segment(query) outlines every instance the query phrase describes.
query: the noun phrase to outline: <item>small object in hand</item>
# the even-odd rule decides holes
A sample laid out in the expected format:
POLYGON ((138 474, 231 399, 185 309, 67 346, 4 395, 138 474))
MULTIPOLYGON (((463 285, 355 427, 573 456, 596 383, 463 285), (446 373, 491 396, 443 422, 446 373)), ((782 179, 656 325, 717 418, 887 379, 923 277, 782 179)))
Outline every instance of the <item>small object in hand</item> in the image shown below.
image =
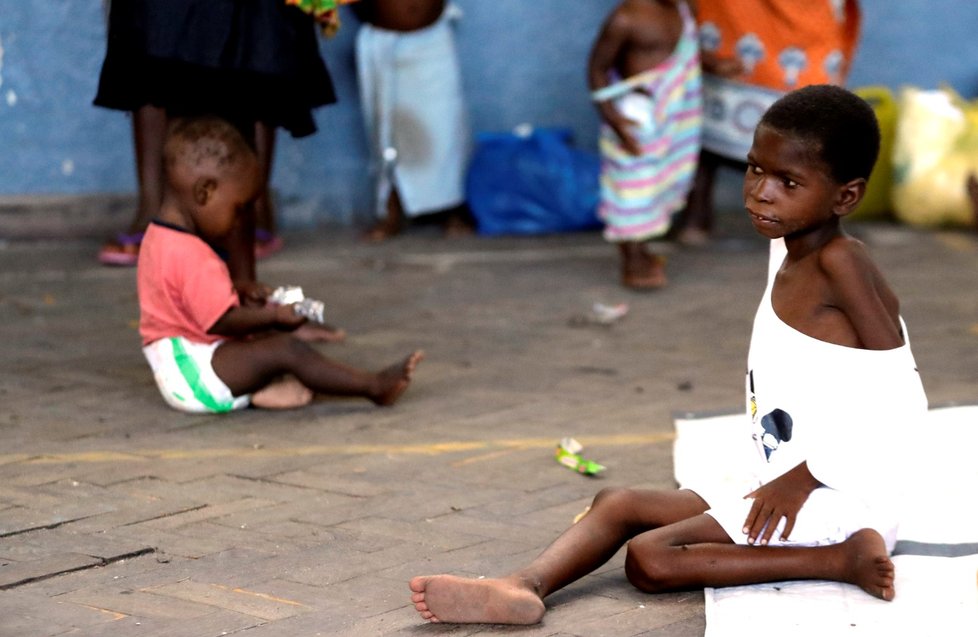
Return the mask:
POLYGON ((283 286, 275 289, 269 298, 269 302, 279 305, 293 305, 293 309, 296 314, 316 323, 324 324, 324 303, 318 300, 306 298, 300 286, 283 286))

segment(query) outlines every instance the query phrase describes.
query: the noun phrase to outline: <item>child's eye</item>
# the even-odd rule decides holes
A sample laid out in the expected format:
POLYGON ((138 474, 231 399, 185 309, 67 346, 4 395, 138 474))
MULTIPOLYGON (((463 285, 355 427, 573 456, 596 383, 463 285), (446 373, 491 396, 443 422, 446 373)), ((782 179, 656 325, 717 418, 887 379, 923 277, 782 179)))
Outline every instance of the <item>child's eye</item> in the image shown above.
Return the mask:
POLYGON ((748 164, 748 171, 753 174, 758 175, 762 174, 763 172, 761 168, 759 166, 751 164, 748 164))
POLYGON ((782 180, 785 187, 789 189, 793 189, 798 186, 798 182, 786 177, 782 180))

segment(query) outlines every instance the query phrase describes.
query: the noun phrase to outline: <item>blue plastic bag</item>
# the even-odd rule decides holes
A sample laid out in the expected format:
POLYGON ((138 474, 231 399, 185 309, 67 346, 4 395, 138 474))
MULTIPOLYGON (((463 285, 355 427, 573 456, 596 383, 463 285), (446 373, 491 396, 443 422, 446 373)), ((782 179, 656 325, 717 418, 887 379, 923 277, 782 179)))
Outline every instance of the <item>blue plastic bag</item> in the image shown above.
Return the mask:
POLYGON ((571 130, 562 128, 537 128, 525 133, 479 133, 466 180, 467 201, 477 224, 479 235, 531 235, 595 229, 601 226, 596 211, 600 195, 599 184, 600 161, 597 156, 571 147, 571 130))

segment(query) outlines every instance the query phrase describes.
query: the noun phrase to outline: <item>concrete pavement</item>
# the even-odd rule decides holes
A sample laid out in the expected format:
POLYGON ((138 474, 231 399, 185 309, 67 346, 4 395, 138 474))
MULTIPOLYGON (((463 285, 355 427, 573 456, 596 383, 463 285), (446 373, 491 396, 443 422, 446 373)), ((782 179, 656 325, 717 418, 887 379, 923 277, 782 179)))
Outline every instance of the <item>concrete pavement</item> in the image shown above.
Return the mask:
MULTIPOLYGON (((529 238, 447 240, 423 230, 379 246, 362 245, 349 229, 290 234, 284 251, 260 264, 260 279, 272 284, 293 284, 326 301, 329 319, 351 332, 347 343, 322 347, 328 355, 359 366, 380 367, 418 347, 428 353, 408 391, 394 408, 380 409, 358 400, 321 400, 304 409, 277 413, 249 410, 225 416, 187 416, 165 407, 139 351, 134 270, 101 268, 94 260, 98 242, 87 240, 0 243, 0 636, 127 635, 179 637, 349 635, 695 636, 704 633, 702 593, 646 596, 624 580, 621 554, 594 575, 551 597, 543 624, 526 628, 427 626, 409 604, 408 578, 437 571, 476 576, 500 574, 537 554, 606 485, 672 486, 672 415, 739 410, 750 323, 764 280, 765 248, 737 214, 724 219, 720 241, 708 249, 668 247, 671 287, 653 294, 631 294, 618 286, 616 254, 595 234, 529 238), (610 467, 597 478, 583 478, 553 461, 553 448, 564 435, 579 438, 588 456, 610 467), (609 327, 585 319, 594 303, 629 303, 629 315, 609 327)), ((974 403, 978 395, 978 238, 968 233, 923 231, 884 224, 855 224, 850 229, 867 241, 899 295, 931 404, 974 403)))

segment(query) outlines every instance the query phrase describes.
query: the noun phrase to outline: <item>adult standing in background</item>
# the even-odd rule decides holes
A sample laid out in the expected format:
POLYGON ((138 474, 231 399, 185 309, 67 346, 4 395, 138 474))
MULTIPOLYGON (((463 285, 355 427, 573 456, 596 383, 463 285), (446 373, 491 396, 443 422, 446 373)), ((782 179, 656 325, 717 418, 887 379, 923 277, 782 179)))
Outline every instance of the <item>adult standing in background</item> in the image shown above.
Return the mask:
POLYGON ((229 244, 231 267, 236 280, 254 280, 254 259, 282 246, 275 232, 273 205, 267 183, 271 172, 276 131, 281 126, 297 138, 316 132, 312 109, 335 101, 331 78, 320 55, 314 18, 281 0, 117 0, 109 6, 108 44, 94 105, 131 112, 140 202, 128 230, 104 245, 99 256, 101 262, 113 265, 135 265, 143 230, 158 213, 162 195, 162 145, 169 117, 212 113, 233 122, 256 149, 266 189, 251 215, 243 215, 244 221, 229 244))
POLYGON ((445 0, 362 0, 352 6, 363 23, 357 35, 356 54, 361 103, 372 160, 376 170, 375 211, 380 220, 365 234, 368 241, 382 241, 401 232, 407 220, 424 216, 442 221, 447 234, 469 233, 471 225, 465 205, 464 180, 470 152, 470 136, 452 23, 461 15, 458 8, 445 0))
POLYGON ((742 170, 757 122, 769 106, 786 92, 811 84, 845 84, 859 38, 861 15, 858 0, 694 0, 699 30, 703 71, 704 113, 702 150, 695 183, 687 208, 677 221, 675 235, 680 242, 696 245, 708 242, 713 223, 714 206, 713 195, 715 174, 719 167, 726 165, 742 170))

